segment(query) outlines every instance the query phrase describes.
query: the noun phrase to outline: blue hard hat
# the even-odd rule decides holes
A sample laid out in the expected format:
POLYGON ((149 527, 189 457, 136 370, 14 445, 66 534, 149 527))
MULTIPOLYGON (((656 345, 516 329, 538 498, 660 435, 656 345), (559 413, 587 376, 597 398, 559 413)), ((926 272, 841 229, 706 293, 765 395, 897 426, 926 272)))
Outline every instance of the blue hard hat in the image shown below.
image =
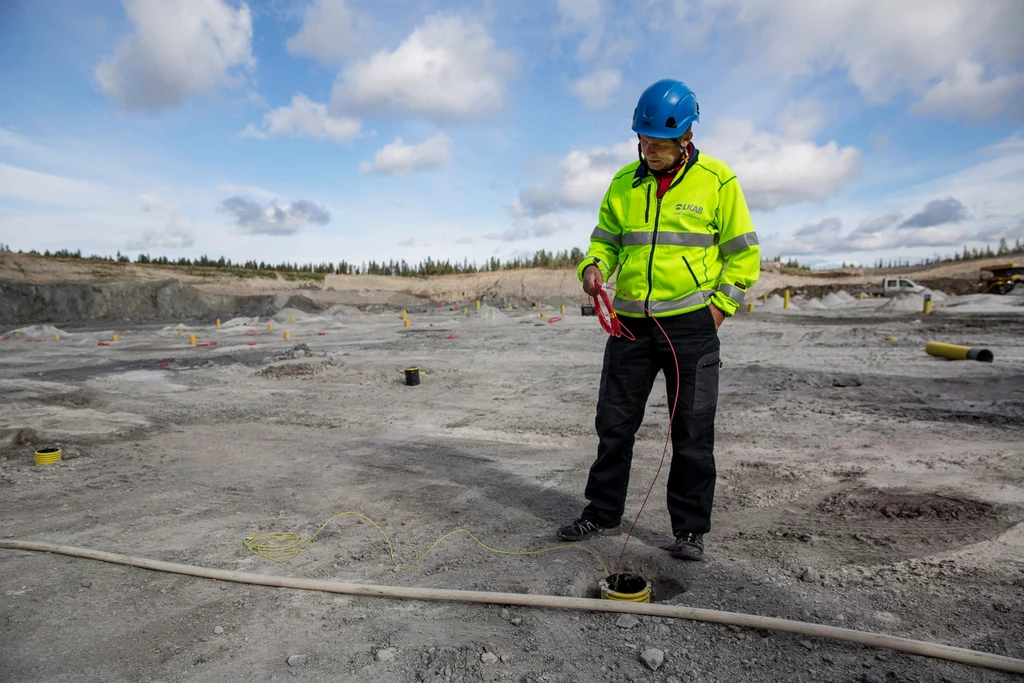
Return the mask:
POLYGON ((677 138, 683 135, 693 122, 699 121, 699 108, 695 95, 692 90, 679 80, 663 79, 649 86, 641 95, 634 113, 632 129, 636 133, 655 138, 677 138))

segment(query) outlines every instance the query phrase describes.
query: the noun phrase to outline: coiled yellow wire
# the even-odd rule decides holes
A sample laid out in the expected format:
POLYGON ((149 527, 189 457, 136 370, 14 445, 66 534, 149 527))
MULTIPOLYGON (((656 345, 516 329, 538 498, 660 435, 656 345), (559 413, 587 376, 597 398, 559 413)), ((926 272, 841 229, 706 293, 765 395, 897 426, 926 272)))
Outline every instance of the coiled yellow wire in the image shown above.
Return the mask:
POLYGON ((336 514, 323 523, 313 535, 305 537, 293 532, 283 532, 255 533, 244 539, 243 544, 250 552, 270 561, 281 563, 286 562, 314 545, 316 537, 332 522, 342 516, 350 515, 358 517, 370 523, 385 539, 392 565, 403 571, 415 567, 440 544, 451 536, 462 533, 467 535, 476 543, 487 550, 500 555, 515 555, 519 556, 538 555, 559 550, 578 549, 592 556, 604 573, 610 575, 609 571, 599 556, 590 549, 575 543, 569 543, 532 551, 505 551, 494 548, 484 543, 469 531, 463 528, 456 529, 445 534, 436 541, 412 563, 405 565, 400 565, 396 558, 392 542, 387 534, 376 522, 360 512, 347 511, 336 514))

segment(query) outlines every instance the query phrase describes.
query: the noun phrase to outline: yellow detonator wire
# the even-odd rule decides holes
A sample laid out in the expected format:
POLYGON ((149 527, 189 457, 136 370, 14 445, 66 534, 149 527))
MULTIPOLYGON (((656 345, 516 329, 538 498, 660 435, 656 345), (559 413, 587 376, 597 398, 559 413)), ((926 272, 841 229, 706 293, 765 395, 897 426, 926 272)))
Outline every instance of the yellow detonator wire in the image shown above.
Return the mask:
POLYGON ((505 551, 494 548, 482 542, 468 530, 461 528, 449 532, 441 537, 413 562, 403 566, 397 561, 392 543, 388 535, 376 522, 360 512, 348 511, 336 514, 323 523, 313 535, 305 537, 293 532, 283 532, 255 533, 244 539, 243 543, 250 552, 271 561, 280 563, 288 561, 314 545, 316 537, 332 522, 342 516, 351 515, 356 516, 370 523, 385 539, 392 565, 402 571, 410 569, 417 565, 440 544, 451 536, 461 533, 468 535, 474 542, 487 550, 497 554, 521 556, 538 555, 558 550, 578 548, 593 557, 606 575, 611 574, 599 556, 590 549, 575 543, 569 543, 533 551, 505 551))

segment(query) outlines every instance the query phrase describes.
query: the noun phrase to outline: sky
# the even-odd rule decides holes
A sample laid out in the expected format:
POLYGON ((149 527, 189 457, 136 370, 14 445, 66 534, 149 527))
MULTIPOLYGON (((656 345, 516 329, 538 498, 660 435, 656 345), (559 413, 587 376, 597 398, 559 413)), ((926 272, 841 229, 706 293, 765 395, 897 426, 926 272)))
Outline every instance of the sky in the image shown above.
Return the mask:
POLYGON ((679 78, 695 91, 701 108, 693 143, 735 170, 750 207, 764 255, 819 266, 948 255, 964 247, 1024 239, 1024 2, 1017 0, 835 0, 481 0, 461 2, 397 0, 5 0, 0 3, 0 240, 14 249, 209 257, 299 262, 445 259, 480 262, 587 246, 601 199, 615 171, 638 157, 630 119, 640 93, 656 79, 679 78))

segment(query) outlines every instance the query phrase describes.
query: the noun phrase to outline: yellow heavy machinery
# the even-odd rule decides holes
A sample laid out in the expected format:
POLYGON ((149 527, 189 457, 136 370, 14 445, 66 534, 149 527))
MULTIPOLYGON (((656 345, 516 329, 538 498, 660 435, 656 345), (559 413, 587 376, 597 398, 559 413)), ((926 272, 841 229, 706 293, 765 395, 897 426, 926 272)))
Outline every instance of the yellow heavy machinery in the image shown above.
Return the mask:
MULTIPOLYGON (((1015 263, 1000 264, 981 268, 982 276, 978 289, 983 293, 998 294, 1002 295, 1011 292, 1018 283, 1024 283, 1024 266, 1020 266, 1015 263)), ((1020 284, 1021 288, 1024 289, 1024 284, 1020 284)))

